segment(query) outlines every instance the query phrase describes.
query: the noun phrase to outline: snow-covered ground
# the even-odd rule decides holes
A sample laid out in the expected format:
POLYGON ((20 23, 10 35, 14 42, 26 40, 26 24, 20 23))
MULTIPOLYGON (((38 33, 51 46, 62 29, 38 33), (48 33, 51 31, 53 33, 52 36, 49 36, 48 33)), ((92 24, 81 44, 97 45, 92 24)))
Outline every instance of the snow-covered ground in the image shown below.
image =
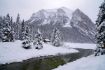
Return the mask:
POLYGON ((70 63, 68 63, 62 66, 60 66, 57 68, 52 70, 105 70, 105 55, 94 57, 96 56, 90 55, 92 56, 85 57, 77 60, 70 63))
POLYGON ((27 50, 21 47, 22 45, 21 46, 21 41, 17 41, 13 42, 9 42, 11 43, 6 42, 2 43, 4 42, 0 42, 0 64, 10 63, 15 62, 21 62, 22 61, 30 58, 43 56, 54 55, 61 54, 74 53, 78 52, 78 51, 74 49, 70 49, 62 47, 55 47, 49 44, 44 44, 44 48, 40 50, 35 49, 34 46, 30 49, 27 49, 27 50))
POLYGON ((76 48, 89 49, 96 49, 96 44, 92 44, 82 43, 66 43, 68 42, 64 43, 65 46, 63 47, 70 48, 76 48))

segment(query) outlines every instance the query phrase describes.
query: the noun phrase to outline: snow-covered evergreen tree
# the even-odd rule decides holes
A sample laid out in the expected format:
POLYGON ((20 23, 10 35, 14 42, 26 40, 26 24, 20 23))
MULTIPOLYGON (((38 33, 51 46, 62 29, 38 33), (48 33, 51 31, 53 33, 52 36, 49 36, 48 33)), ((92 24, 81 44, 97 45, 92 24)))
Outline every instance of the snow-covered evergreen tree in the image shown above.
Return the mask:
POLYGON ((10 21, 11 31, 15 30, 13 28, 13 18, 11 16, 10 21))
POLYGON ((3 19, 4 18, 0 17, 0 43, 2 40, 2 31, 3 25, 2 27, 3 23, 3 19))
POLYGON ((42 49, 43 47, 43 43, 42 45, 43 40, 42 39, 42 35, 39 29, 38 30, 36 36, 35 34, 35 39, 33 44, 35 47, 35 49, 42 49))
POLYGON ((9 42, 13 41, 13 36, 9 28, 3 28, 2 33, 3 31, 2 36, 2 41, 5 42, 9 42))
POLYGON ((24 39, 22 43, 22 47, 26 49, 30 49, 31 47, 30 42, 31 44, 30 39, 29 28, 27 26, 24 33, 24 39))
POLYGON ((24 40, 25 38, 25 26, 24 19, 21 24, 21 29, 19 35, 20 40, 24 40))
POLYGON ((10 22, 10 23, 12 35, 13 35, 13 42, 15 39, 15 33, 14 28, 15 30, 14 24, 12 16, 10 22))
POLYGON ((15 35, 16 39, 19 39, 20 41, 20 36, 21 26, 20 15, 18 13, 16 20, 16 24, 15 22, 16 26, 15 31, 15 35))
POLYGON ((96 23, 97 28, 97 32, 96 36, 97 40, 97 48, 95 54, 96 55, 100 54, 98 53, 104 54, 105 52, 105 1, 101 4, 98 16, 96 23))
POLYGON ((61 38, 62 40, 61 34, 59 29, 55 28, 54 30, 53 28, 53 31, 51 35, 51 41, 52 45, 57 46, 55 47, 61 46, 61 38))
POLYGON ((11 20, 9 15, 8 13, 6 17, 4 17, 2 27, 2 31, 1 29, 2 33, 2 36, 1 37, 3 42, 9 42, 13 41, 13 35, 11 29, 11 21, 10 23, 11 20))

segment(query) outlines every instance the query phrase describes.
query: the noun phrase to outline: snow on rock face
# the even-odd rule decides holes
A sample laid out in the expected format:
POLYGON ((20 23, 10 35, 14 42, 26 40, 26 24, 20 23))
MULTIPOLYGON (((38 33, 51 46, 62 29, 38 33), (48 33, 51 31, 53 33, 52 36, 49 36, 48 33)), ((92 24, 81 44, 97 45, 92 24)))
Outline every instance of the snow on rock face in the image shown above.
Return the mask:
POLYGON ((57 9, 53 9, 43 10, 45 9, 38 11, 39 12, 33 14, 32 17, 26 22, 29 23, 31 25, 36 26, 35 29, 38 25, 38 27, 42 28, 43 33, 46 34, 45 36, 49 37, 47 36, 48 34, 49 33, 50 33, 54 27, 58 27, 56 28, 60 27, 59 28, 63 34, 64 41, 77 42, 82 43, 80 42, 91 43, 95 43, 95 26, 94 24, 87 15, 84 14, 81 10, 77 9, 74 11, 69 10, 68 8, 62 7, 57 9))
POLYGON ((69 24, 71 23, 67 23, 62 27, 68 27, 72 28, 73 27, 69 24))
POLYGON ((0 43, 0 64, 10 63, 15 62, 20 62, 27 59, 37 57, 43 56, 54 55, 62 54, 73 53, 77 53, 78 51, 74 49, 67 49, 63 47, 55 47, 49 44, 43 44, 43 48, 39 50, 35 49, 35 48, 33 45, 31 49, 27 49, 27 50, 23 48, 22 49, 22 44, 21 43, 23 42, 19 41, 14 41, 16 42, 3 42, 5 43, 1 42, 0 43))
POLYGON ((57 25, 58 22, 62 24, 69 22, 72 16, 72 11, 64 7, 60 7, 62 8, 55 9, 51 9, 45 10, 43 9, 39 11, 38 12, 33 14, 29 21, 31 22, 29 23, 33 23, 39 21, 40 21, 39 24, 39 25, 52 24, 54 25, 56 23, 57 25))
POLYGON ((73 11, 65 7, 61 7, 60 9, 62 9, 65 13, 65 15, 69 17, 71 19, 73 11))
POLYGON ((74 61, 70 63, 68 63, 62 66, 60 66, 57 68, 52 70, 105 70, 105 55, 101 56, 96 56, 98 57, 93 56, 85 57, 78 60, 74 61))
POLYGON ((85 36, 88 36, 91 40, 94 39, 96 29, 95 31, 95 27, 96 28, 94 24, 89 18, 88 16, 83 13, 83 12, 78 9, 77 9, 73 12, 71 20, 72 26, 77 28, 79 32, 85 36))

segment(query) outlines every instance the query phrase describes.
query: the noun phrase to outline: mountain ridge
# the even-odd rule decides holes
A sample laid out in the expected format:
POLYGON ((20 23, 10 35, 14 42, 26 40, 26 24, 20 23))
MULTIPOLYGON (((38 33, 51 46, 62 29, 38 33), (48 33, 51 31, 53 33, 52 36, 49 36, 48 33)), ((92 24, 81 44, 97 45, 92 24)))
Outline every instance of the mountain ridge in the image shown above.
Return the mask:
POLYGON ((58 27, 61 31, 63 35, 64 39, 64 41, 77 42, 87 42, 91 43, 95 42, 94 35, 95 37, 95 26, 94 24, 89 17, 85 14, 79 9, 77 9, 74 11, 72 11, 64 7, 60 7, 62 8, 47 10, 43 9, 33 14, 29 20, 28 19, 27 23, 34 26, 34 29, 40 28, 42 30, 43 34, 44 37, 45 35, 45 37, 49 35, 53 28, 58 27))

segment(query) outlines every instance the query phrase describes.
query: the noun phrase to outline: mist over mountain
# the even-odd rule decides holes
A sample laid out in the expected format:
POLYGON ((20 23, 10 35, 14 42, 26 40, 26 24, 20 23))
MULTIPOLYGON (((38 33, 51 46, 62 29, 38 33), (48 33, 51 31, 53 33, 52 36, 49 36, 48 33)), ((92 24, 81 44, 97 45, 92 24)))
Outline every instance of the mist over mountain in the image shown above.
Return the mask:
POLYGON ((62 34, 64 42, 65 41, 73 42, 84 43, 94 43, 95 41, 95 25, 88 16, 79 9, 77 9, 74 11, 71 10, 67 8, 63 7, 56 9, 49 9, 45 10, 45 9, 40 10, 37 12, 32 14, 31 18, 27 21, 26 22, 31 28, 33 31, 31 32, 35 33, 38 28, 40 29, 43 35, 43 37, 48 38, 50 38, 51 33, 54 27, 55 29, 56 27, 59 28, 62 34))

